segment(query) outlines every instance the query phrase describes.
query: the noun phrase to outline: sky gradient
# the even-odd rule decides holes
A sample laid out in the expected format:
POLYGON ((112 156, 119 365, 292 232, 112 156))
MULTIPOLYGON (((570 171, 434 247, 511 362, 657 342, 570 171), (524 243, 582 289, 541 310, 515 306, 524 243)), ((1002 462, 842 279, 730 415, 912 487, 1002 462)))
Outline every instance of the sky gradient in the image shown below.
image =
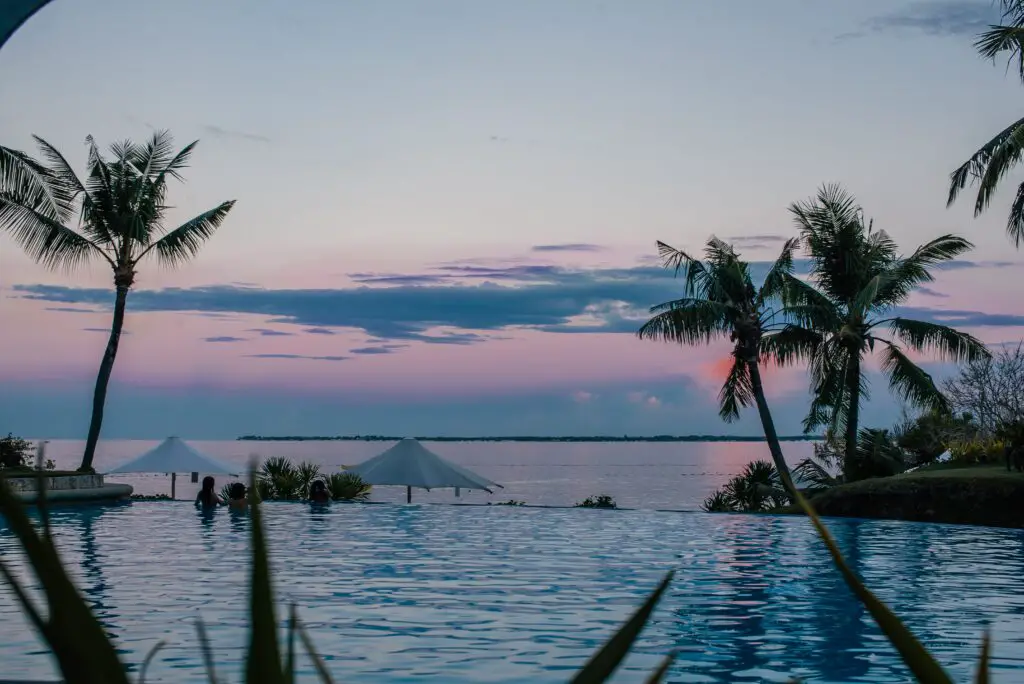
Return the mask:
MULTIPOLYGON (((775 2, 477 2, 209 2, 139 3, 132 0, 55 1, 30 20, 0 52, 0 82, 11 105, 0 109, 1 143, 31 151, 33 133, 50 140, 81 170, 87 133, 105 143, 169 127, 180 144, 201 139, 185 184, 170 190, 178 221, 232 198, 238 205, 198 259, 175 272, 145 264, 129 299, 126 327, 110 391, 104 437, 230 438, 240 434, 758 434, 754 412, 726 426, 714 408, 728 346, 684 348, 639 341, 633 336, 648 306, 678 296, 678 285, 654 261, 656 239, 697 252, 711 234, 733 241, 751 261, 769 262, 795 229, 785 208, 828 182, 842 182, 906 251, 944 232, 965 234, 978 247, 907 302, 908 314, 952 322, 993 344, 1024 338, 1024 307, 1005 283, 1020 281, 1022 260, 1002 231, 1011 191, 1001 192, 987 215, 973 219, 969 198, 946 210, 947 174, 1019 113, 1020 87, 1004 68, 978 59, 971 46, 975 34, 996 17, 990 0, 775 2), (119 41, 94 41, 117 25, 119 41)), ((111 277, 102 264, 71 274, 47 272, 0 234, 0 429, 37 437, 84 438, 93 382, 110 323, 111 277)), ((807 378, 799 368, 766 374, 781 433, 798 433, 807 402, 807 378)), ((883 383, 876 379, 864 423, 882 426, 900 417, 883 383)), ((929 364, 940 378, 953 369, 929 364)))

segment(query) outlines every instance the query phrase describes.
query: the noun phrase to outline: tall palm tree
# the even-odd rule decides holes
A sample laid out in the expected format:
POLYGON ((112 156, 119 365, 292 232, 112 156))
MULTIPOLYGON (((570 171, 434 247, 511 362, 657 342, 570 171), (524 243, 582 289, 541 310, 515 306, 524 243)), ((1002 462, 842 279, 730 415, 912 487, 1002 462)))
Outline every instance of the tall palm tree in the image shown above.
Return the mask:
POLYGON ((943 325, 892 315, 917 287, 934 279, 929 269, 973 248, 970 242, 949 234, 918 247, 910 256, 900 256, 895 242, 883 231, 875 230, 851 195, 838 185, 824 186, 814 199, 790 206, 811 261, 811 283, 790 277, 784 290, 789 328, 778 338, 766 340, 766 350, 779 364, 808 360, 814 397, 804 427, 808 431, 827 423, 843 440, 845 458, 855 462, 860 406, 868 391, 862 363, 869 354, 879 350, 882 370, 888 377, 890 389, 915 406, 947 411, 947 402, 930 375, 907 356, 906 351, 927 352, 957 363, 986 357, 989 351, 975 337, 943 325))
MULTIPOLYGON (((986 210, 1002 178, 1019 163, 1024 153, 1024 117, 1011 124, 982 146, 963 164, 951 174, 947 206, 951 206, 968 183, 977 185, 974 212, 976 217, 986 210)), ((1024 82, 1024 0, 999 0, 1002 11, 1001 25, 993 26, 979 36, 974 45, 982 57, 994 60, 1002 54, 1008 53, 1008 67, 1015 62, 1020 79, 1024 82)), ((1007 220, 1007 233, 1018 248, 1024 240, 1024 182, 1018 186, 1007 220)))
POLYGON ((50 269, 70 270, 92 260, 102 260, 113 270, 115 293, 112 327, 95 385, 90 426, 80 469, 90 471, 101 428, 106 394, 123 327, 127 295, 134 282, 139 262, 151 255, 167 266, 177 266, 194 257, 227 216, 235 201, 225 202, 172 229, 165 228, 166 200, 169 179, 182 180, 180 172, 186 168, 197 141, 175 152, 171 135, 161 130, 144 145, 126 141, 111 145, 112 158, 104 158, 90 135, 87 139, 87 174, 83 182, 58 150, 41 138, 34 137, 45 163, 13 149, 0 147, 0 230, 7 231, 29 256, 50 269))
POLYGON ((790 487, 792 482, 775 427, 764 393, 759 362, 763 340, 773 331, 781 331, 783 324, 774 305, 780 302, 780 293, 791 276, 796 239, 788 241, 759 289, 754 287, 748 263, 742 260, 731 245, 713 237, 706 244, 704 263, 662 242, 656 243, 665 266, 684 276, 684 297, 654 306, 649 310, 654 316, 638 330, 639 338, 691 345, 707 344, 716 339, 726 337, 733 343, 731 368, 719 394, 720 416, 728 422, 738 418, 740 408, 756 404, 772 459, 783 483, 790 487))

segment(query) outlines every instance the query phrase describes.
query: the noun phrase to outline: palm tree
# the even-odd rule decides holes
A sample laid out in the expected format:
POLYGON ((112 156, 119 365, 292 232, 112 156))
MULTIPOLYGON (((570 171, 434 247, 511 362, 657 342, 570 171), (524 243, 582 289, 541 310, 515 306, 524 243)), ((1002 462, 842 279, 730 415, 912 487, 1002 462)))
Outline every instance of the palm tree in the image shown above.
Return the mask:
POLYGON ((867 384, 862 368, 865 357, 880 348, 881 368, 888 377, 890 389, 912 405, 948 412, 947 402, 929 374, 907 357, 906 350, 929 352, 954 363, 987 357, 987 348, 973 336, 942 325, 890 315, 918 286, 934 280, 929 269, 971 249, 971 243, 957 236, 945 235, 917 248, 910 256, 899 256, 896 245, 884 231, 876 231, 852 196, 839 186, 824 186, 813 200, 790 206, 810 257, 812 285, 792 276, 785 285, 786 313, 791 325, 780 336, 766 340, 766 351, 780 364, 808 360, 814 397, 804 426, 807 431, 828 423, 836 435, 842 435, 845 459, 855 462, 860 404, 867 395, 867 384))
MULTIPOLYGON (((1008 126, 980 148, 963 164, 952 173, 947 206, 951 206, 969 182, 978 186, 973 213, 977 217, 987 208, 999 184, 1007 173, 1019 163, 1024 153, 1024 117, 1008 126)), ((1024 82, 1024 0, 1000 0, 1002 11, 1002 23, 981 34, 975 42, 975 47, 982 56, 994 61, 1000 54, 1009 53, 1008 64, 1015 62, 1018 75, 1024 82)), ((1018 248, 1024 240, 1024 182, 1018 186, 1016 195, 1011 205, 1007 223, 1007 232, 1018 248)))
POLYGON ((638 337, 688 345, 707 344, 726 335, 733 344, 731 369, 719 394, 720 416, 727 422, 738 418, 740 408, 756 404, 774 465, 787 488, 791 487, 791 478, 764 393, 759 362, 762 344, 769 332, 782 330, 782 321, 777 319, 775 307, 785 284, 792 279, 793 253, 797 246, 796 239, 787 241, 780 255, 771 267, 760 290, 753 285, 749 264, 741 259, 732 246, 714 237, 707 242, 705 252, 706 262, 702 262, 662 242, 658 242, 659 253, 666 266, 685 278, 684 297, 652 307, 650 311, 654 316, 638 330, 638 337))
POLYGON ((126 141, 111 145, 112 159, 104 158, 90 135, 85 141, 88 147, 87 176, 82 181, 59 151, 40 137, 34 137, 45 163, 13 149, 0 147, 0 229, 9 232, 31 258, 49 268, 69 270, 98 258, 113 270, 115 293, 112 328, 96 381, 89 432, 80 470, 90 471, 101 428, 106 394, 122 331, 128 292, 134 283, 138 265, 148 256, 154 256, 165 265, 177 266, 194 257, 227 216, 235 201, 227 201, 169 230, 164 224, 168 183, 171 179, 182 180, 180 173, 187 166, 197 141, 175 152, 170 134, 161 130, 144 145, 126 141))

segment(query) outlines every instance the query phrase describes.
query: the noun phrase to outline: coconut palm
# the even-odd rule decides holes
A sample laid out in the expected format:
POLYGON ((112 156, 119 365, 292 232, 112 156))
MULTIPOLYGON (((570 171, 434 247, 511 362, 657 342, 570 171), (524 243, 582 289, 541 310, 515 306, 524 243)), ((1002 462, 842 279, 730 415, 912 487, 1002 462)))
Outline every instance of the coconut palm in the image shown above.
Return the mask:
POLYGON ((43 139, 35 136, 43 163, 17 150, 0 147, 0 229, 9 233, 33 259, 51 269, 69 270, 96 259, 106 263, 113 271, 115 291, 112 327, 96 380, 89 432, 80 469, 90 471, 102 424, 106 394, 123 327, 127 297, 140 262, 151 255, 166 266, 177 266, 193 258, 226 218, 235 201, 227 201, 170 230, 165 224, 169 180, 182 180, 181 171, 186 168, 197 142, 193 142, 175 153, 172 137, 166 132, 156 132, 145 145, 126 141, 110 146, 111 158, 104 158, 91 136, 87 137, 87 174, 82 181, 59 151, 43 139))
POLYGON ((811 283, 790 277, 785 286, 786 312, 790 324, 784 334, 766 341, 766 350, 780 365, 806 359, 809 363, 814 398, 804 426, 807 431, 828 424, 842 438, 846 461, 853 462, 856 456, 860 404, 868 396, 863 364, 868 354, 879 351, 882 371, 888 376, 890 389, 913 406, 948 411, 947 402, 929 374, 909 358, 907 351, 932 353, 942 359, 959 362, 987 357, 986 347, 974 337, 947 326, 892 315, 917 287, 934 279, 929 269, 969 250, 973 245, 959 236, 945 235, 917 248, 910 256, 900 256, 895 242, 883 231, 876 231, 852 196, 839 186, 824 186, 812 200, 790 206, 811 260, 811 283))
MULTIPOLYGON (((987 208, 998 186, 1006 174, 1018 164, 1024 154, 1024 117, 1009 125, 981 147, 963 164, 952 173, 947 205, 952 205, 969 182, 978 186, 973 213, 978 216, 987 208)), ((1015 62, 1018 75, 1024 82, 1024 0, 999 0, 1003 12, 1001 24, 996 26, 981 34, 975 43, 975 47, 983 57, 994 60, 1003 54, 1008 53, 1008 66, 1015 62)), ((1018 187, 1008 215, 1007 232, 1018 248, 1024 240, 1024 182, 1018 187)))
MULTIPOLYGON (((713 340, 726 337, 733 343, 732 354, 733 363, 719 395, 720 415, 726 422, 737 419, 741 408, 756 405, 773 461, 784 483, 790 485, 790 476, 763 389, 759 360, 765 336, 784 327, 775 307, 787 282, 792 279, 793 253, 797 246, 796 240, 788 240, 779 257, 771 267, 760 289, 753 285, 749 264, 741 259, 732 246, 713 237, 706 243, 704 263, 664 243, 658 242, 659 253, 665 265, 684 277, 684 297, 654 306, 650 311, 654 316, 638 330, 638 337, 688 345, 708 344, 713 340)), ((795 329, 786 335, 800 335, 803 331, 795 329)))

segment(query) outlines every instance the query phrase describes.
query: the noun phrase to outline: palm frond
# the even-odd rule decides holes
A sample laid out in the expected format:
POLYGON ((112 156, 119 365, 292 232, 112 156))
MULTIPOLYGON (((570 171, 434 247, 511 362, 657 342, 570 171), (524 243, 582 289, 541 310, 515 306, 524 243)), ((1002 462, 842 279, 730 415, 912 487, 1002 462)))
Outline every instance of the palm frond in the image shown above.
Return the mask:
POLYGON ((992 26, 978 37, 973 45, 982 57, 994 61, 1001 53, 1009 52, 1007 59, 1008 65, 1016 61, 1019 78, 1024 82, 1024 26, 1012 25, 1004 25, 992 26))
POLYGON ((705 344, 716 336, 728 334, 729 330, 728 323, 731 310, 727 305, 701 299, 681 299, 657 305, 650 310, 655 315, 636 332, 640 338, 685 344, 705 344))
POLYGON ((943 325, 897 317, 887 322, 892 333, 909 348, 922 352, 931 352, 943 359, 958 363, 975 361, 989 358, 991 354, 982 342, 971 335, 943 325))
POLYGON ((949 411, 948 402, 929 374, 911 361, 897 345, 889 343, 881 353, 881 368, 889 377, 890 390, 906 401, 914 405, 941 411, 949 411))
POLYGON ((787 325, 780 330, 764 335, 760 344, 760 357, 765 360, 769 360, 779 366, 788 366, 801 362, 809 360, 824 340, 823 336, 814 329, 795 325, 787 325))
POLYGON ((50 166, 50 170, 67 196, 66 211, 58 220, 62 223, 68 223, 73 216, 75 199, 81 199, 82 206, 80 229, 89 239, 101 246, 114 246, 114 240, 102 211, 81 180, 64 157, 55 147, 39 136, 33 136, 42 154, 47 160, 50 166))
POLYGON ((886 271, 874 301, 881 307, 892 306, 901 303, 920 285, 935 281, 930 268, 955 259, 958 256, 974 248, 973 243, 959 236, 947 234, 930 241, 918 247, 910 256, 897 260, 886 271))
POLYGON ((726 422, 731 422, 739 418, 740 409, 754 405, 755 399, 749 364, 734 354, 732 367, 719 393, 719 415, 726 422))
POLYGON ((101 247, 89 239, 23 203, 22 199, 5 192, 0 192, 0 229, 6 229, 32 259, 50 269, 71 270, 83 264, 91 257, 100 256, 113 266, 111 258, 101 247))
POLYGON ((977 182, 979 186, 974 209, 975 216, 980 215, 988 206, 999 182, 1020 160, 1024 147, 1024 117, 1001 131, 994 137, 980 148, 965 162, 951 174, 947 206, 951 206, 969 182, 977 182))
POLYGON ((194 257, 200 250, 204 242, 210 238, 224 221, 236 201, 230 200, 193 218, 146 247, 139 255, 139 260, 155 247, 159 261, 169 266, 176 266, 194 257))
POLYGON ((799 238, 791 238, 785 242, 779 256, 770 268, 758 293, 757 303, 760 307, 772 300, 785 300, 784 295, 789 279, 796 279, 792 276, 793 266, 793 256, 800 243, 799 238))
POLYGON ((67 187, 55 173, 23 152, 0 146, 0 192, 8 193, 47 218, 62 223, 68 222, 73 214, 75 199, 73 189, 67 187))
POLYGON ((677 249, 659 240, 657 244, 659 256, 663 261, 664 267, 672 269, 677 277, 682 273, 685 284, 685 295, 706 298, 707 283, 711 276, 704 264, 699 260, 694 258, 684 251, 677 249))

